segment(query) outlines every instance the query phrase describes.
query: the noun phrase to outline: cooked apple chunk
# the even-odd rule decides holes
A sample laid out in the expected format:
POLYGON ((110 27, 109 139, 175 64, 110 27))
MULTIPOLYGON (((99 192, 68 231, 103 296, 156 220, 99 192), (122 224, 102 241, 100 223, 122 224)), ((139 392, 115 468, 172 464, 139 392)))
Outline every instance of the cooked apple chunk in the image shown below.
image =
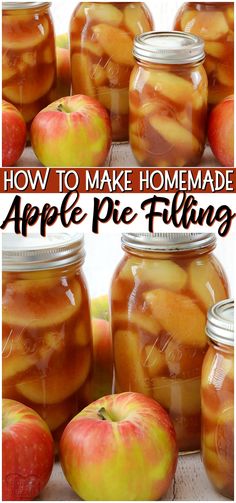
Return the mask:
POLYGON ((178 291, 182 290, 186 284, 187 280, 187 273, 176 263, 170 260, 144 260, 146 259, 139 260, 131 258, 127 260, 124 266, 120 272, 120 278, 130 281, 133 281, 134 275, 142 283, 146 283, 152 286, 167 288, 171 290, 178 291))
POLYGON ((162 289, 158 289, 144 293, 144 298, 151 310, 153 315, 159 322, 168 334, 181 343, 186 345, 204 347, 207 342, 205 331, 206 316, 203 313, 193 299, 185 295, 171 291, 162 289))
POLYGON ((144 10, 140 4, 137 4, 133 3, 131 4, 126 6, 124 10, 124 23, 129 31, 134 36, 135 36, 144 32, 148 32, 150 29, 150 23, 146 15, 144 10))
POLYGON ((85 2, 80 5, 75 14, 76 18, 82 18, 88 22, 101 22, 117 26, 122 22, 123 15, 120 9, 110 3, 89 3, 89 5, 85 2))
POLYGON ((102 23, 92 27, 92 31, 96 36, 97 40, 104 50, 106 54, 110 56, 114 62, 125 65, 134 66, 134 59, 132 55, 133 41, 131 37, 124 31, 115 27, 102 23))
POLYGON ((142 364, 141 354, 142 348, 138 337, 135 332, 128 330, 127 331, 119 330, 115 332, 113 342, 116 377, 122 391, 134 391, 142 393, 149 396, 152 394, 148 383, 148 375, 142 364))
POLYGON ((220 267, 218 263, 215 259, 211 261, 206 257, 203 256, 193 260, 190 264, 188 269, 189 279, 189 285, 192 291, 196 296, 204 305, 207 310, 214 304, 226 298, 227 298, 227 294, 224 282, 223 276, 223 272, 220 267))
POLYGON ((91 71, 91 62, 89 57, 85 54, 80 54, 76 53, 72 55, 72 65, 71 63, 72 71, 72 81, 74 93, 84 94, 88 96, 95 97, 96 93, 95 87, 92 80, 91 75, 90 77, 91 71))

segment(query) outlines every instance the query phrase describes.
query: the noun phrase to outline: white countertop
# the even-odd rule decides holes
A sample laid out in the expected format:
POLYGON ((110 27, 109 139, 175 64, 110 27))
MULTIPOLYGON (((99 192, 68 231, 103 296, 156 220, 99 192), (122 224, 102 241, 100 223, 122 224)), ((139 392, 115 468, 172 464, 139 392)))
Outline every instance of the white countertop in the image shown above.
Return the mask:
MULTIPOLYGON (((194 455, 179 456, 176 474, 168 493, 162 500, 167 501, 228 501, 228 500, 216 492, 208 480, 199 454, 192 454, 194 455)), ((37 499, 39 501, 80 501, 80 499, 71 489, 65 478, 59 463, 57 462, 54 467, 52 475, 45 489, 37 499)))
MULTIPOLYGON (((133 167, 138 166, 137 162, 134 157, 131 150, 129 143, 113 143, 111 149, 107 158, 106 167, 133 167)), ((24 151, 21 157, 16 165, 18 167, 38 167, 42 166, 36 157, 31 147, 27 147, 24 151)), ((200 164, 201 167, 217 167, 220 165, 213 156, 211 150, 208 145, 205 150, 204 155, 200 164)))

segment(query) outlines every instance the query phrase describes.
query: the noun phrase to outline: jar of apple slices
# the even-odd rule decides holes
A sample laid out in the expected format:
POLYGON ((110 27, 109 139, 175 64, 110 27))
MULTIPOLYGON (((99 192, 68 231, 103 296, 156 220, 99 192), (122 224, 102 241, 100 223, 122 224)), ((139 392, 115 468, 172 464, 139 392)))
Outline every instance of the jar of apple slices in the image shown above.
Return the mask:
POLYGON ((26 238, 12 234, 3 234, 2 320, 2 359, 3 397, 17 400, 33 408, 46 421, 57 441, 67 422, 89 402, 85 400, 89 395, 89 386, 92 362, 92 345, 91 326, 87 288, 81 268, 84 261, 83 236, 79 235, 71 237, 66 234, 49 235, 46 239, 32 234, 26 238))
POLYGON ((216 489, 223 495, 228 498, 234 499, 234 300, 227 300, 218 303, 211 308, 208 313, 208 318, 206 331, 209 339, 209 348, 204 359, 202 371, 201 393, 202 413, 202 452, 203 462, 210 480, 216 489))
POLYGON ((132 53, 134 36, 153 29, 153 23, 151 15, 145 4, 141 2, 81 2, 76 8, 71 18, 70 31, 71 62, 72 74, 72 94, 83 94, 97 98, 108 111, 111 119, 113 137, 113 141, 128 141, 129 114, 129 103, 128 92, 130 75, 135 62, 132 53))
POLYGON ((175 20, 174 29, 179 30, 197 35, 203 38, 205 42, 205 49, 206 57, 204 65, 208 76, 209 90, 208 99, 209 107, 212 108, 228 96, 234 93, 234 2, 194 2, 186 2, 181 8, 178 13, 175 20))
POLYGON ((208 346, 205 330, 207 311, 215 302, 228 297, 228 286, 224 271, 212 252, 216 244, 216 237, 212 234, 166 234, 162 233, 148 234, 122 234, 122 247, 125 253, 124 257, 114 273, 111 289, 111 312, 116 392, 131 391, 140 392, 157 400, 171 415, 175 428, 180 451, 189 452, 200 449, 201 412, 200 399, 200 378, 203 359, 208 346))
POLYGON ((206 139, 208 86, 206 73, 203 66, 204 56, 204 43, 199 37, 179 32, 151 32, 135 37, 133 54, 137 62, 131 74, 129 95, 130 111, 129 137, 132 150, 139 164, 143 166, 164 167, 196 166, 199 162, 204 150, 206 139))
POLYGON ((39 111, 49 104, 51 100, 51 93, 56 84, 56 59, 54 29, 50 11, 51 2, 3 2, 2 31, 2 89, 3 99, 15 105, 22 114, 29 128, 33 119, 39 111))

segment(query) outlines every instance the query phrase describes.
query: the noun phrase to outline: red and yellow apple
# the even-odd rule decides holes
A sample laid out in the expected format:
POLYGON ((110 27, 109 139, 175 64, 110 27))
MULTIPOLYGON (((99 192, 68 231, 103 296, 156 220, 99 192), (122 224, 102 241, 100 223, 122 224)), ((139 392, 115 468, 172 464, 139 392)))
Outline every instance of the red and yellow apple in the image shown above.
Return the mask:
POLYGON ((57 47, 56 50, 57 74, 57 81, 56 88, 51 91, 50 96, 50 101, 52 102, 57 100, 63 97, 66 97, 70 95, 71 87, 71 75, 70 54, 69 49, 57 47))
POLYGON ((68 424, 63 433, 60 444, 60 459, 65 476, 71 486, 78 495, 85 500, 97 500, 101 501, 114 500, 120 501, 129 500, 158 500, 167 492, 175 472, 177 459, 177 450, 175 432, 167 412, 154 400, 138 393, 127 392, 117 395, 110 395, 94 402, 84 409, 68 424))
POLYGON ((63 34, 58 34, 56 37, 56 47, 67 49, 69 49, 69 38, 68 33, 61 33, 63 34))
POLYGON ((26 125, 23 117, 16 107, 4 100, 2 100, 2 165, 8 167, 13 166, 17 162, 21 155, 24 149, 27 135, 26 130, 26 125))
POLYGON ((232 95, 225 99, 214 108, 210 114, 209 118, 208 131, 208 135, 209 143, 214 154, 216 158, 223 166, 228 167, 234 167, 234 96, 232 95))
POLYGON ((8 399, 2 399, 2 421, 3 425, 2 438, 2 496, 4 501, 8 501, 31 500, 38 496, 47 483, 51 474, 54 458, 54 449, 53 440, 48 427, 38 414, 30 408, 16 401, 8 399))
POLYGON ((109 308, 108 295, 101 295, 101 296, 93 298, 91 301, 91 314, 92 318, 96 318, 100 319, 109 320, 109 308))
POLYGON ((34 119, 31 126, 31 141, 34 152, 43 165, 49 167, 96 167, 103 166, 109 151, 111 144, 111 126, 110 119, 106 110, 96 99, 83 95, 76 95, 59 99, 40 111, 34 119))
POLYGON ((112 340, 109 322, 105 320, 104 319, 92 319, 93 351, 94 361, 91 388, 91 401, 93 401, 104 396, 112 393, 113 364, 112 351, 112 340))

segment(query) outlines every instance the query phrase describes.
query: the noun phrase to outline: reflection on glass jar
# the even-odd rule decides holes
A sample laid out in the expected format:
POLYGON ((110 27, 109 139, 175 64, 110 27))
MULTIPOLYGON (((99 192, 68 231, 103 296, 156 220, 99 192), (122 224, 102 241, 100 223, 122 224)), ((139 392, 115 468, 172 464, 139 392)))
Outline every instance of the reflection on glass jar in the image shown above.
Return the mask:
POLYGON ((33 408, 46 420, 55 438, 58 439, 66 423, 87 404, 88 389, 92 362, 92 342, 88 295, 85 281, 81 269, 84 255, 82 237, 71 238, 67 235, 54 235, 47 238, 33 237, 22 238, 6 233, 3 237, 3 245, 2 338, 2 361, 3 397, 17 400, 33 408))
POLYGON ((194 34, 204 39, 205 43, 206 60, 204 65, 208 76, 209 86, 209 97, 208 99, 210 107, 213 107, 226 97, 234 93, 234 6, 233 2, 188 2, 183 5, 178 14, 174 25, 174 29, 194 34))
POLYGON ((113 133, 113 140, 118 141, 128 140, 128 124, 129 112, 128 91, 130 74, 135 62, 132 53, 134 35, 149 31, 153 28, 151 15, 145 4, 129 2, 111 2, 107 3, 89 2, 81 2, 75 10, 72 16, 70 29, 72 79, 72 90, 74 95, 80 93, 97 98, 110 114, 113 133))
POLYGON ((176 430, 179 449, 183 451, 193 451, 200 448, 200 427, 201 419, 200 396, 200 380, 202 364, 207 347, 207 340, 205 332, 206 314, 209 307, 217 301, 228 297, 227 281, 222 268, 212 253, 215 243, 215 237, 211 234, 124 234, 121 239, 125 255, 114 274, 111 289, 111 310, 113 345, 115 372, 115 391, 120 392, 131 390, 142 393, 155 399, 170 413, 176 430))
POLYGON ((203 42, 197 37, 180 33, 158 33, 154 32, 135 38, 134 53, 137 62, 131 74, 129 99, 130 105, 130 125, 129 129, 130 143, 134 154, 139 164, 143 166, 173 167, 194 166, 198 164, 203 154, 206 139, 207 109, 207 77, 202 63, 204 58, 203 42))
POLYGON ((17 107, 22 114, 28 126, 39 111, 50 103, 50 94, 56 83, 56 62, 54 32, 53 25, 49 8, 51 2, 3 2, 2 31, 2 82, 3 98, 17 107))
POLYGON ((227 300, 214 305, 208 314, 207 333, 210 341, 210 345, 205 357, 202 370, 202 383, 201 390, 202 412, 202 455, 204 464, 209 478, 217 490, 226 497, 234 499, 234 301, 227 300))

